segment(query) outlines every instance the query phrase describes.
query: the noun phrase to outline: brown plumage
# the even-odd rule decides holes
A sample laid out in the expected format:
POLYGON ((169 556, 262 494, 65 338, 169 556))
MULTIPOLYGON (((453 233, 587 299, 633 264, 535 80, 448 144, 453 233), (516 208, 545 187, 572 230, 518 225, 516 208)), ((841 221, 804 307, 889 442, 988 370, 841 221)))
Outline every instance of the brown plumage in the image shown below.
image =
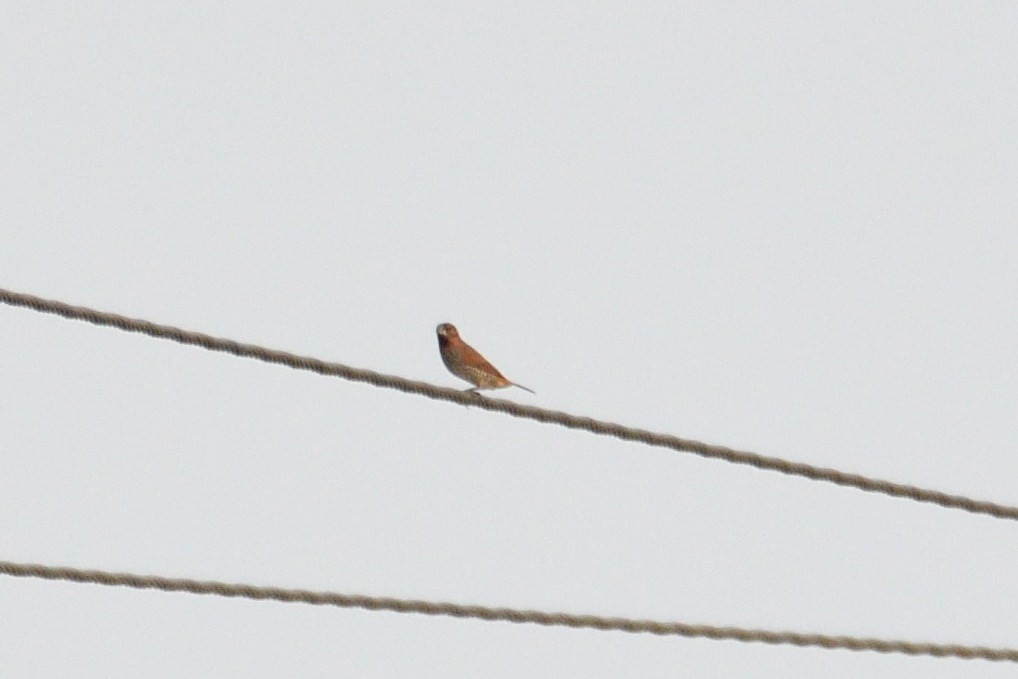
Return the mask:
POLYGON ((532 393, 531 389, 512 382, 506 378, 474 349, 462 340, 455 326, 444 322, 436 328, 442 360, 449 371, 454 375, 474 385, 469 391, 476 393, 479 389, 494 389, 515 386, 532 393))

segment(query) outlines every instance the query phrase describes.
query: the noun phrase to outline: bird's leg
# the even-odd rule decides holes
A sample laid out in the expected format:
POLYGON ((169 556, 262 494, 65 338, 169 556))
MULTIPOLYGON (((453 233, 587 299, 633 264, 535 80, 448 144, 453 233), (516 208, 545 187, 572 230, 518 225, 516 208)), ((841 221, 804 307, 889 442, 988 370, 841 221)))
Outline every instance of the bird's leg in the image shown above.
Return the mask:
POLYGON ((465 393, 470 393, 476 396, 476 397, 483 398, 483 395, 478 391, 480 387, 475 387, 468 389, 464 390, 465 393))

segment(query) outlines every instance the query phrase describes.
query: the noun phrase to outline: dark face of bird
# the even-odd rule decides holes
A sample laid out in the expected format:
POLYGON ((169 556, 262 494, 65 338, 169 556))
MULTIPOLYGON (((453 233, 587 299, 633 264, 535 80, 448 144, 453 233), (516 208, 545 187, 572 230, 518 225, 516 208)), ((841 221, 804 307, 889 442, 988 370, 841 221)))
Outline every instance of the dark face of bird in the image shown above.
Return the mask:
POLYGON ((458 332, 455 326, 449 323, 443 323, 436 327, 436 331, 440 346, 447 346, 450 342, 459 338, 458 332))

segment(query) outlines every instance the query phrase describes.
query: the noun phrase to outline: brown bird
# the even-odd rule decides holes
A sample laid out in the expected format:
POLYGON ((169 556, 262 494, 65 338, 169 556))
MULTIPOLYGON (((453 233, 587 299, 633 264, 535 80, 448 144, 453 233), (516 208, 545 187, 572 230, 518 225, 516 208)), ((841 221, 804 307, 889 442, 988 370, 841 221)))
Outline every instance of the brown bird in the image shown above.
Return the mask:
POLYGON ((438 325, 436 330, 442 359, 446 367, 453 375, 474 385, 469 391, 475 393, 482 389, 494 389, 515 386, 532 393, 536 393, 527 387, 511 382, 474 349, 462 340, 455 326, 448 323, 438 325))

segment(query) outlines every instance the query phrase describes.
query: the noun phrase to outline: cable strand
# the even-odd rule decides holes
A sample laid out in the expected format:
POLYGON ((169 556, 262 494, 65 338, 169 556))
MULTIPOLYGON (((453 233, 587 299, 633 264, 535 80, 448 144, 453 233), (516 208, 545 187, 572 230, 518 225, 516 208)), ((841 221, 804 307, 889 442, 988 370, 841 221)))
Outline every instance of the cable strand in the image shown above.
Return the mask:
POLYGON ((399 391, 567 428, 697 455, 708 458, 881 494, 1009 520, 1018 520, 1018 507, 996 503, 888 481, 734 449, 528 405, 480 396, 471 393, 313 358, 182 329, 16 292, 0 288, 0 303, 163 339, 225 353, 399 391))
POLYGON ((781 645, 889 653, 942 658, 978 659, 1000 662, 1018 662, 1018 649, 908 642, 904 641, 691 624, 506 608, 347 594, 186 579, 0 561, 0 574, 15 577, 63 581, 169 592, 179 592, 224 597, 330 606, 407 614, 418 614, 468 619, 610 631, 781 645))

